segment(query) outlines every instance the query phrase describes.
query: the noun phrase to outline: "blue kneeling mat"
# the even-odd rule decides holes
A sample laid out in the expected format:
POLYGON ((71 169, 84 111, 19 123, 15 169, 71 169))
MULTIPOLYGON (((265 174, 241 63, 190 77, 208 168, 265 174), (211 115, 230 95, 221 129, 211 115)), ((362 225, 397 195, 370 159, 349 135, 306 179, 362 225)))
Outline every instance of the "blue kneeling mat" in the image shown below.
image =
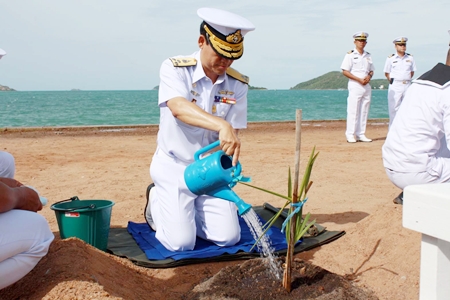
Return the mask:
MULTIPOLYGON (((218 246, 212 242, 199 238, 197 238, 194 250, 184 251, 179 251, 175 252, 167 250, 155 237, 156 232, 150 229, 147 223, 140 223, 128 222, 128 231, 133 237, 136 242, 149 260, 159 260, 171 258, 175 260, 198 258, 208 258, 218 256, 224 254, 234 254, 240 251, 249 253, 258 251, 256 246, 251 250, 252 246, 255 244, 255 240, 252 235, 249 228, 243 218, 239 216, 239 221, 241 229, 241 239, 236 245, 223 247, 218 246)), ((266 233, 270 238, 271 244, 274 251, 282 250, 288 248, 285 239, 285 234, 281 232, 279 228, 270 228, 266 233)))
MULTIPOLYGON (((247 259, 261 256, 256 247, 250 251, 255 242, 246 223, 241 216, 239 217, 241 229, 241 239, 239 243, 233 246, 225 247, 220 247, 211 242, 198 238, 194 249, 189 251, 173 252, 166 249, 155 237, 155 232, 145 223, 141 223, 129 222, 127 228, 111 228, 108 243, 107 252, 119 256, 127 258, 137 265, 152 268, 165 268, 197 263, 219 261, 247 259)), ((330 242, 344 235, 345 231, 327 231, 326 228, 316 224, 315 227, 317 230, 315 236, 306 235, 301 243, 297 244, 294 250, 295 253, 305 251, 330 242)), ((286 215, 285 211, 267 233, 270 238, 272 246, 276 255, 282 255, 286 253, 287 247, 285 239, 285 235, 280 229, 286 215)), ((268 220, 279 210, 267 203, 262 206, 252 207, 264 223, 268 220)))

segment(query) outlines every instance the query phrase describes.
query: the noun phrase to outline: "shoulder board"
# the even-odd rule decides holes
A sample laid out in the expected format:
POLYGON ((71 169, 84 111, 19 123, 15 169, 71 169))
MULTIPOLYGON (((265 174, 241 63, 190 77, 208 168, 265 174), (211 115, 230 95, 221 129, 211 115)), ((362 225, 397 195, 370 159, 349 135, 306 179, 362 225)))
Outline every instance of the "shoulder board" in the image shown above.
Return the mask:
POLYGON ((236 70, 232 68, 228 68, 226 72, 228 76, 232 77, 233 78, 246 84, 249 84, 249 77, 240 73, 236 70))
POLYGON ((412 54, 406 53, 408 56, 414 56, 412 54))
POLYGON ((366 51, 366 53, 370 55, 370 53, 366 51))
POLYGON ((387 57, 390 58, 394 56, 396 54, 392 54, 387 57))
POLYGON ((197 64, 197 62, 195 58, 189 57, 178 57, 174 58, 169 58, 173 64, 174 67, 184 67, 193 66, 197 64))
POLYGON ((354 52, 354 50, 351 50, 346 53, 349 54, 350 54, 354 52))

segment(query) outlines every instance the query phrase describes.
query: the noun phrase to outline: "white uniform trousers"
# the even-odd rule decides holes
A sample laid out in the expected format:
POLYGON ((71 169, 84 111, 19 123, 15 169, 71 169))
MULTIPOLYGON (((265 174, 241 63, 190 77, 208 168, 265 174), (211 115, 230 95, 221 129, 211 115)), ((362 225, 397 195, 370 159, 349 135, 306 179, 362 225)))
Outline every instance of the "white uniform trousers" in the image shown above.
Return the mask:
POLYGON ((348 139, 363 136, 365 135, 366 128, 370 105, 371 97, 371 88, 370 84, 362 85, 355 81, 351 80, 348 83, 348 88, 349 94, 347 100, 347 119, 346 138, 348 139))
POLYGON ((9 286, 22 278, 32 270, 36 265, 48 252, 49 247, 54 237, 45 218, 41 215, 37 213, 23 210, 12 210, 0 214, 0 289, 9 286))
POLYGON ((389 85, 388 96, 388 102, 389 122, 389 126, 391 125, 400 106, 404 96, 406 90, 409 86, 410 85, 410 81, 399 81, 395 80, 392 84, 389 85))
POLYGON ((447 147, 445 142, 441 143, 441 147, 434 157, 431 158, 427 167, 427 171, 423 172, 399 172, 386 168, 386 172, 388 177, 392 183, 398 187, 403 190, 406 186, 411 185, 419 184, 438 183, 445 183, 450 182, 450 152, 447 147))
POLYGON ((193 250, 195 246, 196 236, 213 242, 219 246, 231 246, 240 241, 240 229, 236 205, 232 202, 205 195, 198 196, 190 192, 185 183, 184 176, 185 164, 157 149, 151 163, 150 174, 155 186, 150 199, 152 217, 156 227, 156 237, 168 250, 175 251, 193 250))
POLYGON ((14 178, 15 170, 15 160, 13 156, 9 153, 4 151, 0 151, 0 177, 14 178))

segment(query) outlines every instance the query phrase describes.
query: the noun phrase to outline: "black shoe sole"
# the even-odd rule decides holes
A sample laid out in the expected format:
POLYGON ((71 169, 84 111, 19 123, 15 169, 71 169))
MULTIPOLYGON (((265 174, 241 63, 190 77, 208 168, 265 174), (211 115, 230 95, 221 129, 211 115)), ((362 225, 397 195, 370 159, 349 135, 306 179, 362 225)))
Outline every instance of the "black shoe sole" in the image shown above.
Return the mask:
POLYGON ((153 229, 147 221, 146 216, 145 218, 147 209, 149 202, 149 197, 150 191, 155 185, 156 184, 152 183, 147 187, 146 194, 146 204, 144 210, 144 219, 145 219, 147 224, 150 228, 152 231, 153 229))
POLYGON ((403 205, 403 193, 404 192, 400 193, 397 197, 393 199, 393 203, 401 205, 403 205))

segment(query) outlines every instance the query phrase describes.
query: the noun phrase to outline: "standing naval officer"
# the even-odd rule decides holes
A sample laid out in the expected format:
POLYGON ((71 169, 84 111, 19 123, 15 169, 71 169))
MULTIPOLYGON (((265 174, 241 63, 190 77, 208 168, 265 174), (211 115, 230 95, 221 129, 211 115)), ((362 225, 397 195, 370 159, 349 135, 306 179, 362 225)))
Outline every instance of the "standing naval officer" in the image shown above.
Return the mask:
POLYGON ((147 222, 152 229, 156 231, 156 237, 168 250, 175 251, 193 250, 197 237, 213 242, 219 246, 228 246, 236 244, 240 239, 240 227, 236 207, 234 203, 205 195, 198 196, 190 192, 184 180, 184 172, 187 166, 193 162, 195 152, 220 139, 220 148, 228 155, 233 155, 233 165, 237 163, 240 149, 239 130, 247 127, 247 95, 249 78, 230 68, 231 64, 243 55, 244 47, 244 35, 256 27, 248 20, 231 12, 210 8, 202 8, 197 11, 198 16, 203 20, 200 26, 200 34, 197 41, 199 50, 188 56, 178 56, 167 59, 163 62, 160 71, 160 80, 158 100, 160 111, 160 121, 157 139, 157 147, 150 166, 150 174, 154 183, 149 186, 147 194, 148 199, 144 214, 147 222))
POLYGON ((353 35, 355 48, 346 54, 341 65, 344 75, 349 78, 348 85, 347 112, 347 122, 346 133, 347 142, 351 143, 362 142, 371 142, 372 140, 366 137, 365 134, 371 99, 371 87, 369 83, 374 73, 374 67, 370 53, 366 52, 364 49, 367 43, 368 33, 364 32, 358 32, 353 35))
MULTIPOLYGON (((388 177, 394 185, 403 190, 407 185, 450 182, 450 98, 450 49, 447 54, 446 64, 439 63, 430 70, 412 82, 411 86, 406 91, 404 99, 388 132, 382 151, 383 163, 388 177)), ((403 204, 403 192, 394 199, 394 203, 403 204)))
POLYGON ((405 94, 406 89, 409 87, 412 78, 416 69, 416 65, 413 56, 406 52, 406 44, 408 37, 397 37, 393 42, 396 50, 396 53, 389 56, 386 60, 384 69, 385 75, 389 82, 388 99, 389 123, 390 127, 399 108, 405 94))

